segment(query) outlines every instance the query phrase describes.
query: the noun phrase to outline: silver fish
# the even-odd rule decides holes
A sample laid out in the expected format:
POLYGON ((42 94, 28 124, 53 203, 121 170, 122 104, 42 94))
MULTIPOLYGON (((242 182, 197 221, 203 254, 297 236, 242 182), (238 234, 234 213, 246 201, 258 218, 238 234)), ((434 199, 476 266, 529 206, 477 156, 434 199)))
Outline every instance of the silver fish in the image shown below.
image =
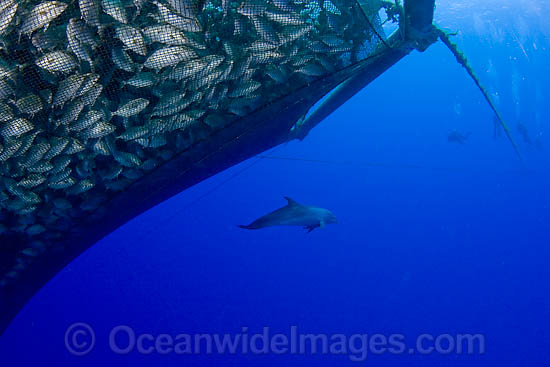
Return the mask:
POLYGON ((0 3, 0 13, 11 6, 15 3, 15 0, 1 0, 0 3))
POLYGON ((202 88, 206 86, 211 88, 215 84, 224 81, 221 77, 223 73, 223 70, 214 70, 208 74, 199 78, 195 78, 190 84, 189 82, 188 88, 192 90, 197 90, 202 88))
POLYGON ((239 18, 235 18, 234 23, 234 25, 233 30, 234 28, 233 35, 236 36, 241 36, 245 34, 247 28, 245 23, 243 19, 239 18))
MULTIPOLYGON (((159 148, 167 144, 167 141, 164 135, 156 135, 151 138, 151 139, 148 146, 152 148, 159 148)), ((147 162, 149 161, 145 161, 141 167, 141 168, 147 170, 147 162)))
POLYGON ((310 42, 307 46, 308 48, 316 53, 323 53, 321 54, 327 53, 332 49, 324 43, 319 41, 312 41, 314 42, 310 42))
POLYGON ((80 132, 78 136, 84 138, 88 139, 95 138, 101 138, 109 135, 113 133, 116 129, 114 125, 101 121, 91 127, 87 129, 80 132))
POLYGON ((139 30, 124 24, 120 24, 120 25, 116 27, 115 32, 117 37, 127 48, 140 55, 145 56, 147 53, 147 49, 142 35, 139 30))
POLYGON ((36 164, 32 166, 27 168, 27 171, 33 173, 45 173, 53 169, 53 166, 51 162, 47 161, 41 161, 36 164))
POLYGON ((183 61, 188 61, 198 57, 195 51, 187 47, 183 46, 170 46, 154 51, 147 59, 144 64, 144 67, 159 70, 165 67, 175 65, 183 61))
POLYGON ((167 0, 168 4, 169 3, 173 10, 175 10, 178 14, 183 16, 189 18, 195 17, 197 15, 198 11, 197 5, 194 4, 192 0, 167 0))
POLYGON ((68 5, 62 2, 56 1, 46 1, 35 6, 26 17, 19 29, 20 35, 24 34, 25 35, 29 34, 43 27, 47 29, 51 21, 56 18, 65 11, 68 5))
POLYGON ((273 5, 282 10, 287 12, 291 12, 295 10, 290 3, 289 0, 272 0, 273 5))
POLYGON ((112 17, 121 23, 128 24, 128 19, 124 8, 120 0, 102 0, 102 7, 104 12, 112 17))
POLYGON ((77 174, 80 178, 84 178, 93 176, 93 172, 95 169, 95 160, 91 159, 83 159, 76 167, 75 169, 77 174))
POLYGON ((82 151, 86 148, 84 146, 80 141, 75 138, 70 138, 70 141, 66 148, 64 149, 63 154, 67 154, 69 155, 77 153, 82 151))
POLYGON ((77 100, 68 104, 64 109, 62 117, 53 121, 56 127, 62 125, 66 125, 76 120, 86 105, 81 100, 77 100))
POLYGON ((296 70, 297 73, 301 73, 306 75, 309 76, 320 76, 325 74, 326 72, 322 67, 314 63, 310 63, 296 70))
POLYGON ((39 90, 39 94, 42 99, 45 103, 46 104, 51 104, 53 100, 53 98, 52 91, 49 89, 44 89, 40 91, 39 90))
POLYGON ((204 68, 209 64, 206 61, 199 59, 186 63, 181 63, 176 66, 167 74, 167 78, 173 80, 177 80, 177 81, 185 79, 189 77, 197 74, 204 68))
POLYGON ((49 140, 50 144, 50 149, 46 152, 42 158, 48 160, 53 158, 60 154, 67 146, 69 143, 69 139, 65 137, 53 137, 49 140))
POLYGON ((88 179, 85 179, 78 182, 69 189, 68 192, 71 195, 77 195, 85 192, 90 190, 91 189, 95 186, 95 183, 88 179))
POLYGON ((89 110, 83 117, 73 124, 70 125, 70 130, 73 131, 80 131, 85 129, 93 125, 103 118, 104 117, 103 113, 100 112, 95 110, 89 110))
POLYGON ((100 25, 99 18, 99 6, 96 0, 78 0, 79 7, 82 17, 88 25, 96 27, 100 25))
POLYGON ((102 140, 97 140, 92 146, 92 148, 93 152, 99 155, 109 156, 110 154, 110 152, 105 141, 101 139, 102 140))
POLYGON ((181 16, 173 12, 167 7, 157 1, 152 2, 158 7, 160 17, 162 18, 164 22, 169 24, 183 31, 192 32, 198 32, 202 30, 199 21, 194 17, 187 17, 181 16))
POLYGON ((148 128, 145 126, 135 126, 129 128, 120 135, 118 137, 119 139, 126 140, 134 140, 142 137, 148 134, 149 132, 148 128))
POLYGON ((77 64, 71 55, 65 52, 61 51, 54 51, 49 53, 48 53, 36 60, 36 65, 50 72, 69 73, 76 68, 77 64))
POLYGON ((57 156, 51 160, 51 163, 53 167, 51 170, 51 173, 58 173, 66 169, 72 161, 72 159, 70 155, 59 155, 57 156))
POLYGON ((74 33, 76 37, 81 43, 89 46, 95 49, 99 44, 97 37, 92 28, 89 27, 86 23, 78 19, 72 23, 74 33))
POLYGON ((182 111, 190 105, 193 101, 189 98, 186 99, 179 102, 166 107, 159 108, 155 108, 151 114, 152 118, 154 116, 163 117, 172 115, 178 113, 182 111))
POLYGON ((280 38, 283 44, 288 42, 292 42, 299 39, 303 37, 313 29, 313 25, 302 25, 294 26, 290 25, 284 27, 280 38))
POLYGON ((6 189, 10 194, 20 197, 24 195, 24 189, 17 185, 17 182, 11 178, 7 177, 3 177, 3 183, 6 189))
POLYGON ((50 175, 49 174, 48 181, 50 183, 54 183, 65 180, 69 177, 70 177, 73 171, 71 168, 65 168, 63 169, 50 175))
POLYGON ((24 159, 20 160, 19 163, 22 167, 27 167, 32 166, 40 161, 46 153, 50 148, 50 143, 39 143, 41 144, 36 144, 31 147, 27 153, 24 159))
POLYGON ((228 93, 228 96, 232 98, 236 98, 250 95, 261 87, 261 83, 253 80, 251 80, 238 84, 238 86, 234 90, 228 93))
POLYGON ((280 40, 277 34, 271 25, 262 17, 255 16, 250 17, 256 31, 260 36, 262 38, 269 42, 275 44, 279 44, 280 40))
POLYGON ((123 176, 131 180, 136 180, 140 178, 144 175, 140 170, 136 169, 125 169, 123 172, 123 176))
POLYGON ((43 106, 41 99, 35 94, 31 94, 16 101, 16 105, 20 113, 25 114, 32 116, 42 110, 43 106))
POLYGON ((266 74, 272 79, 276 82, 281 84, 286 82, 288 78, 287 74, 281 67, 274 65, 273 64, 270 68, 266 69, 266 74))
POLYGON ((18 3, 16 3, 12 0, 8 1, 4 1, 2 5, 4 8, 0 10, 0 37, 4 34, 10 25, 17 11, 18 7, 18 3))
POLYGON ((344 40, 336 35, 332 35, 328 34, 330 35, 324 35, 320 36, 320 40, 328 46, 332 47, 336 47, 341 46, 344 44, 344 40))
POLYGON ((155 110, 161 110, 172 106, 181 102, 185 96, 186 92, 182 92, 176 91, 163 96, 163 97, 155 106, 155 110))
POLYGON ((32 45, 41 51, 46 52, 51 50, 59 46, 60 40, 51 33, 49 32, 46 33, 42 32, 37 32, 32 36, 31 41, 32 45))
POLYGON ((241 4, 237 10, 238 13, 247 16, 258 16, 263 14, 267 9, 266 3, 260 0, 244 0, 241 4))
POLYGON ((7 79, 7 78, 0 77, 0 100, 4 100, 9 97, 15 94, 15 91, 11 84, 7 79))
POLYGON ((2 102, 0 102, 0 122, 5 122, 11 120, 14 116, 14 115, 11 108, 6 104, 2 102))
POLYGON ((168 24, 162 24, 158 25, 154 25, 146 27, 142 30, 144 36, 149 43, 153 43, 156 42, 172 46, 177 46, 188 45, 190 42, 185 33, 181 31, 175 27, 168 24))
POLYGON ((28 204, 38 204, 42 202, 42 200, 40 196, 35 193, 31 191, 25 191, 24 190, 23 195, 20 196, 21 200, 22 200, 28 204))
POLYGON ((78 32, 76 24, 77 20, 74 18, 72 18, 67 26, 66 30, 66 34, 70 50, 74 53, 77 58, 81 60, 84 60, 92 64, 92 60, 90 55, 84 44, 78 39, 77 32, 78 32))
POLYGON ((305 19, 295 13, 291 12, 287 12, 276 9, 268 9, 265 13, 268 19, 276 23, 284 25, 302 25, 306 24, 305 19))
POLYGON ((314 60, 314 56, 310 54, 304 54, 306 55, 294 57, 290 60, 290 64, 295 68, 300 67, 305 65, 313 60, 314 60))
POLYGON ((54 95, 52 104, 54 107, 58 106, 62 106, 74 97, 79 89, 86 78, 86 76, 78 74, 76 74, 68 77, 59 83, 58 89, 54 95))
POLYGON ((70 187, 76 183, 76 181, 72 178, 70 177, 66 178, 66 179, 48 184, 48 187, 55 190, 59 190, 66 189, 70 187))
POLYGON ((122 70, 129 72, 133 72, 134 70, 134 65, 131 59, 128 55, 123 49, 118 48, 114 48, 111 50, 112 60, 116 67, 122 70))
POLYGON ((17 118, 2 124, 0 128, 0 133, 4 138, 8 137, 12 137, 19 136, 33 130, 34 128, 33 124, 29 121, 23 118, 17 118))
POLYGON ((144 161, 140 168, 144 170, 149 171, 157 167, 158 166, 158 162, 154 159, 149 159, 145 161, 144 161))
POLYGON ((95 84, 94 86, 90 88, 90 90, 83 95, 82 95, 81 99, 82 103, 86 106, 93 106, 98 98, 101 94, 103 90, 103 87, 99 84, 95 84))
POLYGON ((250 45, 249 49, 255 52, 262 52, 275 49, 279 46, 277 44, 262 40, 256 40, 250 45))
POLYGON ((11 140, 12 139, 6 139, 5 142, 4 150, 0 154, 0 161, 2 162, 6 161, 14 155, 21 147, 23 143, 19 140, 15 139, 11 140))
POLYGON ((148 106, 149 100, 143 98, 139 98, 130 101, 119 107, 117 111, 113 112, 113 115, 124 117, 128 117, 133 116, 138 114, 148 106))
POLYGON ((99 175, 103 178, 101 179, 111 180, 115 179, 122 173, 123 169, 123 167, 118 164, 113 163, 105 170, 99 172, 99 175))
POLYGON ((141 164, 141 160, 135 155, 131 153, 125 152, 115 152, 117 153, 113 155, 116 161, 122 165, 122 166, 132 168, 139 167, 141 164))
POLYGON ((136 12, 135 17, 139 16, 143 7, 143 6, 147 0, 132 0, 132 4, 133 2, 135 9, 136 7, 136 12))
POLYGON ((30 148, 33 144, 37 135, 40 133, 40 130, 33 130, 33 131, 27 134, 21 136, 20 138, 23 144, 21 146, 17 152, 15 152, 14 156, 23 156, 30 148))
POLYGON ((81 96, 85 94, 93 88, 96 84, 100 77, 99 75, 91 73, 87 73, 89 74, 84 74, 85 78, 85 79, 81 86, 76 93, 76 96, 81 96))
POLYGON ((148 72, 142 72, 134 74, 129 80, 123 82, 122 84, 132 86, 138 88, 146 88, 151 87, 156 84, 157 78, 156 73, 148 72))
POLYGON ((18 185, 24 188, 30 189, 36 187, 40 185, 46 181, 46 177, 44 175, 40 174, 30 174, 24 178, 20 181, 19 180, 18 185))

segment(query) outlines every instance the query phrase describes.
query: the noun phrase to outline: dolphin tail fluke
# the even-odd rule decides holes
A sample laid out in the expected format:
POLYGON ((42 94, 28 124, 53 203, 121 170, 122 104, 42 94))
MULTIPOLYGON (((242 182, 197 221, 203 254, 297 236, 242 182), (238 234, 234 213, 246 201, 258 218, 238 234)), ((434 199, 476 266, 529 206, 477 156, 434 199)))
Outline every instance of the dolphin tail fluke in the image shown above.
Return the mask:
POLYGON ((254 226, 251 224, 249 225, 237 225, 237 227, 244 229, 252 230, 254 229, 258 229, 262 227, 254 226))

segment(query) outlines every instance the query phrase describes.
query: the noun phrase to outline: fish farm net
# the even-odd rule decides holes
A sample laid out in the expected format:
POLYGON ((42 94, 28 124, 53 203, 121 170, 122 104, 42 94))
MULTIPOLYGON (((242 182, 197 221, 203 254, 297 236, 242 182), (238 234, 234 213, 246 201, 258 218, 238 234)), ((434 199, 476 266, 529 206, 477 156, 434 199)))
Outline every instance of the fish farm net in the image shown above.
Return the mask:
MULTIPOLYGON (((63 240, 88 223, 100 223, 105 216, 108 205, 120 195, 174 159, 201 143, 206 150, 212 136, 229 129, 235 122, 309 87, 317 81, 369 58, 384 46, 385 26, 392 23, 397 27, 402 9, 399 3, 377 0, 156 0, 88 0, 68 1, 0 0, 0 289, 14 282, 45 254, 66 252, 72 243, 63 240)), ((172 170, 186 170, 180 166, 172 170)))

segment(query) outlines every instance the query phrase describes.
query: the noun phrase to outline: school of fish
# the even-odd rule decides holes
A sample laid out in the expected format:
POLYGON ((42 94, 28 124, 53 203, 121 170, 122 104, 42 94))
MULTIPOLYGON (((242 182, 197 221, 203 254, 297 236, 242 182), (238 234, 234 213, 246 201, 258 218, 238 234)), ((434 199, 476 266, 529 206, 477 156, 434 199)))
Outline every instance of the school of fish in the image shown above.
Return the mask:
POLYGON ((0 286, 5 285, 72 228, 79 218, 101 215, 102 204, 163 163, 242 116, 321 77, 367 57, 373 52, 378 40, 369 25, 389 3, 385 1, 325 0, 80 0, 68 1, 0 0, 0 234, 28 237, 27 247, 19 249, 11 267, 0 275, 0 286))

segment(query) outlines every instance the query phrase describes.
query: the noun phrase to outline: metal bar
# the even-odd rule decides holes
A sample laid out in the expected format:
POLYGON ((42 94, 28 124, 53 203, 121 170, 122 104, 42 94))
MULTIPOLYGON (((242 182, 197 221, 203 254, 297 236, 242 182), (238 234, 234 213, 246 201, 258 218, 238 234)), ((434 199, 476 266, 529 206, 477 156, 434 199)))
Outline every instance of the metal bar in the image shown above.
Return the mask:
POLYGON ((405 47, 406 43, 402 40, 399 32, 395 32, 388 42, 391 48, 387 49, 375 58, 366 61, 369 65, 362 72, 352 76, 335 88, 321 104, 318 108, 317 108, 299 124, 290 138, 302 140, 306 137, 310 130, 317 125, 341 106, 357 93, 404 57, 411 52, 412 48, 405 47))
POLYGON ((320 106, 301 122, 291 138, 301 140, 305 138, 310 130, 326 118, 357 93, 377 78, 416 48, 423 51, 437 40, 437 34, 434 30, 432 25, 435 0, 407 0, 405 6, 406 28, 398 30, 391 35, 387 43, 390 47, 384 51, 377 57, 366 61, 369 65, 362 72, 352 76, 334 89, 320 106))

